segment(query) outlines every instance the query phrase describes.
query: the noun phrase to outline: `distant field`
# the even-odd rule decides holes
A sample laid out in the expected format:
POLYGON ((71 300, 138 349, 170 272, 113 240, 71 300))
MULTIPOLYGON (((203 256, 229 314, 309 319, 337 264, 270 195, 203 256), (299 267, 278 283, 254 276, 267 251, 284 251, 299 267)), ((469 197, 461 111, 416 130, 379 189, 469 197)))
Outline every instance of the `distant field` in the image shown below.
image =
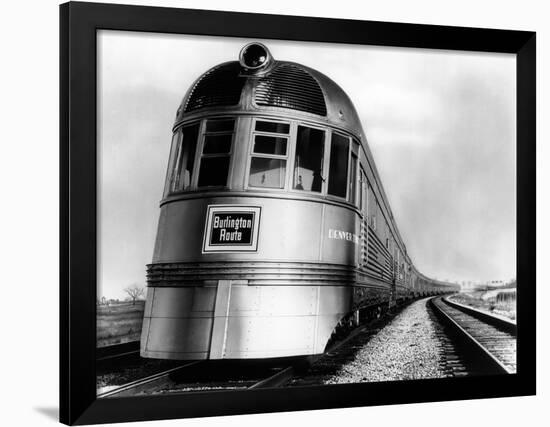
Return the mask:
POLYGON ((142 327, 144 307, 145 301, 136 301, 135 306, 130 303, 112 304, 108 306, 97 306, 97 346, 100 347, 132 341, 139 341, 142 327))
POLYGON ((482 310, 510 318, 512 320, 516 320, 516 294, 514 289, 503 289, 502 290, 476 291, 461 293, 452 297, 453 300, 466 305, 482 310))

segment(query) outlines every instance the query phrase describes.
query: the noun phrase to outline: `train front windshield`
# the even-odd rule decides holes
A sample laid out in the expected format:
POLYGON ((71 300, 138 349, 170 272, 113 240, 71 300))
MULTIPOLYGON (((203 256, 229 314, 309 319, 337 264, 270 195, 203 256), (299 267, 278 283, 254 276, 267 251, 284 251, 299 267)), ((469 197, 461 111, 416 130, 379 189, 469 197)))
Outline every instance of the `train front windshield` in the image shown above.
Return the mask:
POLYGON ((261 118, 209 118, 180 126, 174 133, 164 196, 191 191, 202 191, 212 189, 239 189, 239 182, 244 190, 272 190, 302 192, 320 196, 328 196, 355 204, 357 164, 357 154, 351 149, 354 138, 342 132, 292 121, 278 121, 261 118), (243 138, 236 134, 238 120, 250 120, 250 135, 243 138), (234 158, 246 159, 245 164, 230 165, 234 158))

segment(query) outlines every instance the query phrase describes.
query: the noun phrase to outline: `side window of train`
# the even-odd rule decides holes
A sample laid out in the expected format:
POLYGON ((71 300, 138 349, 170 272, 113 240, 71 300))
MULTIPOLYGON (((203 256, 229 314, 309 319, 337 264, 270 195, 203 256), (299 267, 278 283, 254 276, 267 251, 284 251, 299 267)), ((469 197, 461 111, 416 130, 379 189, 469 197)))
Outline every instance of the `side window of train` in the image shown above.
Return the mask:
POLYGON ((169 169, 169 181, 166 193, 174 193, 186 190, 190 187, 194 164, 199 128, 199 123, 181 127, 174 136, 171 159, 169 169))
POLYGON ((296 142, 296 152, 294 168, 292 189, 316 192, 321 192, 324 179, 323 174, 325 131, 300 125, 298 126, 296 142))
POLYGON ((174 164, 176 160, 177 154, 178 149, 179 151, 179 145, 181 138, 181 129, 179 129, 174 132, 172 139, 171 145, 168 165, 166 175, 165 185, 163 195, 165 198, 172 190, 172 185, 174 173, 174 164))
POLYGON ((384 231, 383 227, 384 221, 384 217, 382 214, 382 210, 377 200, 376 205, 376 214, 375 219, 376 217, 376 222, 380 221, 379 225, 377 222, 375 229, 377 235, 382 242, 383 240, 383 235, 384 231))
POLYGON ((349 138, 333 132, 331 140, 330 162, 329 171, 328 194, 344 198, 346 198, 347 192, 348 163, 349 147, 349 138))
POLYGON ((358 156, 352 152, 351 155, 350 167, 349 182, 349 200, 352 204, 356 204, 356 200, 357 196, 356 197, 357 185, 357 168, 358 156))
POLYGON ((252 187, 277 188, 281 189, 285 187, 286 169, 289 142, 290 124, 281 122, 273 122, 262 120, 257 120, 253 131, 252 152, 248 185, 252 187))
POLYGON ((362 166, 360 169, 360 183, 361 187, 360 192, 360 207, 365 217, 368 217, 368 182, 366 173, 362 166))
POLYGON ((357 193, 358 189, 358 180, 360 179, 358 176, 358 167, 359 149, 360 145, 359 141, 354 138, 353 137, 351 146, 350 165, 349 181, 348 185, 349 189, 349 201, 353 204, 357 206, 359 205, 359 198, 357 193))
POLYGON ((372 186, 369 183, 368 188, 368 198, 369 196, 368 205, 368 213, 370 220, 370 225, 373 230, 376 230, 377 222, 376 214, 377 215, 376 209, 377 203, 372 186))
POLYGON ((229 168, 231 150, 235 121, 234 119, 209 119, 206 123, 203 146, 198 179, 198 187, 216 186, 226 186, 229 168))

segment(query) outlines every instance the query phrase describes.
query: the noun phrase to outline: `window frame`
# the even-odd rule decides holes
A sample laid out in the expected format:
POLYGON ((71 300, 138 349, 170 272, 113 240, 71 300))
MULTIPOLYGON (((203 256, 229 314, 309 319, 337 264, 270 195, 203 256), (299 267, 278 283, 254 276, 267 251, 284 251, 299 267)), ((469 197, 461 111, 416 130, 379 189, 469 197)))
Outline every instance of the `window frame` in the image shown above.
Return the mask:
POLYGON ((331 128, 330 137, 330 142, 328 148, 328 175, 326 179, 326 194, 327 198, 332 198, 338 201, 344 201, 349 203, 349 190, 350 160, 351 156, 352 136, 347 134, 343 131, 331 128), (328 192, 330 181, 330 161, 332 157, 332 140, 335 133, 342 137, 348 139, 347 160, 347 168, 345 180, 346 186, 346 193, 345 197, 332 194, 328 192))
POLYGON ((296 122, 289 120, 281 120, 268 117, 253 117, 249 134, 246 165, 245 169, 244 186, 246 190, 257 191, 288 191, 289 185, 289 165, 293 156, 296 132, 296 122), (254 186, 250 185, 250 171, 253 157, 260 158, 286 160, 284 182, 283 188, 273 187, 254 186), (285 155, 258 153, 254 152, 255 139, 256 135, 285 138, 287 141, 285 155), (289 131, 287 134, 283 133, 274 133, 256 130, 256 123, 259 121, 284 124, 289 124, 289 131))
POLYGON ((178 194, 186 193, 195 190, 194 180, 197 173, 197 163, 199 156, 199 149, 200 145, 204 119, 197 119, 182 123, 174 130, 173 135, 178 134, 178 141, 176 147, 171 147, 169 160, 168 161, 168 168, 166 176, 165 187, 163 198, 178 194), (194 158, 193 169, 190 175, 190 183, 186 190, 172 191, 174 174, 177 161, 177 156, 180 152, 181 146, 183 142, 183 128, 194 126, 194 125, 198 125, 197 136, 194 158))
POLYGON ((368 219, 368 203, 369 205, 368 196, 368 188, 370 184, 368 180, 368 176, 363 166, 359 160, 359 204, 358 206, 360 210, 363 217, 368 219))
POLYGON ((348 159, 348 179, 347 183, 348 187, 348 195, 347 199, 353 206, 360 207, 358 200, 359 196, 358 192, 358 188, 360 184, 358 176, 358 170, 360 169, 359 152, 359 144, 355 138, 352 138, 350 146, 349 154, 348 159), (352 171, 354 171, 354 176, 352 176, 352 171))
POLYGON ((369 224, 375 232, 377 228, 377 210, 376 206, 378 202, 376 195, 374 192, 374 188, 372 187, 371 183, 367 181, 368 183, 367 191, 368 199, 367 206, 372 211, 372 215, 367 209, 367 215, 369 224), (370 196, 372 193, 372 197, 370 196))
POLYGON ((195 158, 196 165, 191 188, 193 190, 206 191, 212 189, 224 189, 229 188, 229 183, 232 177, 235 140, 239 122, 239 116, 217 116, 215 117, 208 117, 201 119, 201 125, 199 131, 199 140, 197 146, 197 150, 195 158), (233 130, 231 132, 231 140, 229 152, 224 154, 217 153, 213 154, 211 153, 203 154, 206 137, 209 135, 225 135, 229 134, 229 131, 206 132, 206 128, 208 120, 233 120, 234 122, 233 130), (200 186, 198 185, 200 170, 203 158, 216 158, 219 157, 229 157, 228 170, 225 185, 216 185, 200 186))
POLYGON ((174 169, 177 155, 175 154, 179 152, 179 145, 181 144, 182 136, 182 126, 180 126, 172 132, 172 136, 167 167, 166 172, 164 188, 163 195, 163 199, 174 193, 170 191, 172 184, 174 173, 174 169))
POLYGON ((295 194, 304 194, 318 196, 326 196, 328 188, 328 177, 324 175, 328 169, 330 165, 329 161, 330 153, 327 153, 327 148, 330 148, 329 141, 330 140, 331 128, 320 125, 310 124, 302 121, 298 121, 293 123, 295 126, 292 140, 291 163, 292 169, 289 174, 288 192, 289 191, 295 194), (322 131, 324 134, 324 140, 322 170, 322 183, 320 192, 316 191, 295 189, 293 186, 294 171, 296 156, 298 129, 301 126, 322 131))

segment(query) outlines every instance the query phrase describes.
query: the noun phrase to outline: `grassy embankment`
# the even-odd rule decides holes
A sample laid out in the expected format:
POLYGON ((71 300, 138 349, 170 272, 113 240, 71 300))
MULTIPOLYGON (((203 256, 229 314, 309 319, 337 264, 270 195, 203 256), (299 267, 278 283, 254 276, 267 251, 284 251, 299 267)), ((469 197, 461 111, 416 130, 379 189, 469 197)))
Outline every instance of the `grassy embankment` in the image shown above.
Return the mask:
POLYGON ((512 320, 516 320, 516 294, 515 289, 508 288, 500 290, 496 289, 485 291, 473 291, 461 293, 452 297, 454 301, 491 313, 506 317, 512 320))
POLYGON ((100 347, 134 341, 138 341, 140 337, 142 325, 144 308, 145 301, 136 301, 135 305, 128 303, 112 304, 108 306, 97 306, 97 346, 100 347))

